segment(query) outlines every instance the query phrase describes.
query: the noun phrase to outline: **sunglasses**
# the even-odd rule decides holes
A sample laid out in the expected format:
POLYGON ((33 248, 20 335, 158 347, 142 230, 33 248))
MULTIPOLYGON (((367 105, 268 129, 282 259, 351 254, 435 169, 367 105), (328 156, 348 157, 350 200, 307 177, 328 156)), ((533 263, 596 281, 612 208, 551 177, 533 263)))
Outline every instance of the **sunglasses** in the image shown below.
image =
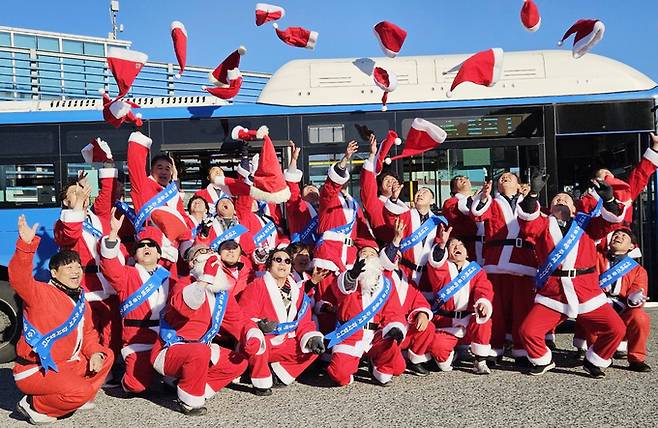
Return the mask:
POLYGON ((272 259, 274 260, 273 261, 280 264, 283 263, 290 265, 291 263, 291 259, 289 258, 276 257, 272 259))
POLYGON ((137 243, 136 248, 137 249, 147 247, 153 248, 157 248, 157 244, 153 243, 155 242, 145 241, 144 241, 137 243))

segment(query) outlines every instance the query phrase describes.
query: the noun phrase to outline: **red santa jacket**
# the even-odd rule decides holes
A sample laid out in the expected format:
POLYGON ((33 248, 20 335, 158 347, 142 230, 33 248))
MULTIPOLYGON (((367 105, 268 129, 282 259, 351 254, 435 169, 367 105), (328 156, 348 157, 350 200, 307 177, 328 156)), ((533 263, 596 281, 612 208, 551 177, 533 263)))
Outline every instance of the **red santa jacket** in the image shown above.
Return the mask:
POLYGON ((242 292, 249 286, 251 276, 252 278, 253 264, 249 257, 243 254, 240 258, 240 260, 236 265, 231 267, 223 265, 225 273, 231 276, 235 282, 231 290, 234 296, 238 299, 242 292))
MULTIPOLYGON (((645 297, 648 296, 648 278, 647 271, 639 264, 610 286, 609 289, 605 290, 610 299, 614 299, 622 305, 627 307, 640 307, 644 306, 644 301, 642 304, 635 306, 628 302, 628 298, 632 293, 641 292, 645 297)), ((599 275, 609 270, 611 266, 610 260, 600 250, 597 255, 597 270, 599 275)), ((628 256, 635 257, 632 250, 628 256)))
POLYGON ((220 197, 223 192, 222 188, 216 188, 212 183, 204 188, 197 191, 194 195, 202 197, 209 205, 209 214, 214 215, 216 211, 216 204, 220 197))
MULTIPOLYGON (((288 277, 287 282, 291 289, 290 295, 291 303, 287 311, 275 278, 267 271, 262 277, 258 278, 241 294, 239 302, 246 316, 256 321, 266 318, 280 323, 289 322, 297 320, 298 312, 302 304, 305 292, 300 284, 296 284, 292 277, 288 277)), ((300 320, 296 330, 281 335, 266 335, 270 344, 275 346, 280 345, 287 339, 297 340, 301 350, 306 353, 311 352, 307 347, 308 341, 314 336, 324 337, 317 329, 312 319, 313 306, 309 305, 308 309, 300 320)))
MULTIPOLYGON (((152 349, 153 345, 158 340, 160 314, 167 303, 170 285, 174 278, 170 277, 140 305, 127 314, 123 320, 122 337, 123 345, 122 354, 124 358, 129 354, 135 352, 140 352, 152 349), (126 320, 142 321, 146 323, 150 322, 151 326, 142 326, 126 325, 126 320)), ((125 266, 118 258, 118 246, 109 249, 106 244, 107 238, 103 238, 101 245, 101 269, 110 284, 116 291, 121 303, 125 301, 143 285, 151 276, 145 268, 139 264, 132 266, 125 266)))
MULTIPOLYGON (((208 232, 208 236, 204 237, 199 234, 196 235, 194 242, 207 245, 209 246, 215 239, 226 231, 223 221, 217 217, 212 221, 212 225, 208 232)), ((244 254, 251 256, 256 247, 253 240, 253 236, 249 230, 240 236, 232 239, 239 243, 244 254)), ((236 216, 235 218, 236 222, 238 220, 236 216)))
MULTIPOLYGON (((139 132, 134 132, 129 136, 127 163, 131 187, 130 193, 136 213, 152 198, 164 189, 161 185, 156 182, 151 176, 147 176, 145 172, 150 148, 153 140, 139 132)), ((186 214, 180 194, 163 205, 157 208, 152 212, 150 219, 165 235, 172 242, 183 241, 191 239, 191 229, 195 226, 186 214)))
MULTIPOLYGON (((101 301, 106 299, 115 292, 98 268, 100 261, 98 246, 99 241, 94 235, 83 228, 83 223, 87 218, 92 226, 104 234, 108 233, 110 229, 110 222, 111 210, 115 201, 113 199, 114 189, 118 184, 117 179, 117 170, 113 168, 103 168, 99 170, 100 191, 93 205, 87 209, 86 214, 83 210, 62 209, 59 220, 55 223, 54 232, 55 241, 61 248, 76 251, 80 256, 82 265, 85 272, 82 285, 86 292, 86 301, 101 301)), ((124 247, 120 256, 123 260, 127 252, 124 247)))
POLYGON ((273 222, 276 226, 274 229, 259 246, 268 249, 272 249, 277 248, 280 244, 289 243, 289 239, 284 235, 278 226, 275 218, 269 218, 265 215, 261 215, 252 211, 254 200, 252 197, 245 195, 235 197, 235 207, 236 215, 242 225, 243 225, 249 230, 252 240, 268 222, 273 222))
MULTIPOLYGON (((592 273, 579 275, 572 278, 549 276, 545 284, 537 292, 535 301, 549 308, 573 318, 582 313, 587 313, 596 309, 607 302, 604 294, 599 287, 598 274, 595 269, 592 273)), ((595 241, 606 235, 615 223, 623 222, 623 213, 617 216, 607 210, 603 207, 600 216, 592 219, 576 244, 557 268, 563 270, 583 269, 596 268, 597 262, 597 254, 595 241)), ((521 233, 535 243, 535 251, 540 265, 544 263, 553 249, 564 238, 555 216, 542 214, 538 203, 535 211, 531 213, 524 212, 520 205, 517 205, 521 233)))
POLYGON ((476 260, 480 265, 484 264, 483 252, 484 222, 478 218, 474 218, 471 214, 469 203, 469 196, 457 192, 455 195, 444 202, 442 209, 442 213, 448 222, 449 226, 453 228, 451 235, 461 240, 467 249, 469 258, 476 260))
POLYGON ((374 163, 368 158, 362 166, 360 177, 361 181, 360 191, 361 201, 365 212, 376 239, 383 244, 387 244, 392 241, 394 234, 394 229, 384 218, 384 205, 388 198, 382 196, 378 196, 378 188, 374 163))
POLYGON ((297 169, 293 170, 287 169, 284 174, 288 188, 290 189, 291 195, 290 199, 285 204, 287 225, 291 237, 295 234, 301 233, 313 218, 318 214, 316 209, 309 203, 303 200, 299 184, 302 178, 302 172, 297 169))
MULTIPOLYGON (((36 281, 32 276, 33 258, 39 244, 40 238, 36 236, 29 245, 20 239, 16 242, 16 251, 8 266, 9 282, 23 302, 23 314, 40 333, 44 334, 62 325, 70 316, 75 306, 76 302, 53 284, 36 281)), ((102 352, 111 357, 112 352, 101 345, 92 321, 90 305, 85 302, 85 312, 75 331, 57 340, 51 348, 51 355, 55 363, 60 367, 62 362, 83 357, 88 359, 97 352, 102 352)), ((35 364, 27 364, 17 363, 14 368, 14 375, 16 382, 40 371, 39 358, 21 335, 16 347, 17 356, 35 364)))
MULTIPOLYGON (((455 318, 439 315, 434 316, 434 322, 438 329, 449 333, 460 338, 464 337, 472 316, 476 316, 476 322, 480 324, 487 322, 491 316, 493 309, 492 303, 493 299, 493 287, 485 272, 482 268, 478 273, 441 306, 440 310, 462 312, 467 311, 474 312, 475 304, 484 304, 488 309, 488 316, 483 318, 473 315, 462 318, 455 318)), ((447 251, 445 251, 441 260, 430 259, 428 272, 434 295, 459 275, 460 271, 455 263, 447 260, 447 251)))
POLYGON ((428 319, 432 319, 434 315, 428 301, 418 289, 415 283, 409 280, 403 271, 398 268, 397 259, 392 261, 388 258, 384 249, 380 253, 380 260, 385 270, 390 272, 390 277, 393 281, 402 311, 409 324, 415 323, 415 319, 418 313, 423 312, 427 314, 428 319))
POLYGON ((479 209, 480 195, 474 197, 470 213, 484 222, 485 243, 483 251, 484 263, 483 269, 490 274, 507 274, 523 276, 534 276, 537 268, 537 260, 532 249, 527 247, 529 242, 525 242, 525 237, 520 234, 520 228, 518 220, 519 205, 523 197, 519 197, 514 211, 510 204, 502 195, 498 194, 494 199, 490 197, 483 207, 479 209), (495 245, 491 242, 502 240, 516 240, 515 245, 495 245))

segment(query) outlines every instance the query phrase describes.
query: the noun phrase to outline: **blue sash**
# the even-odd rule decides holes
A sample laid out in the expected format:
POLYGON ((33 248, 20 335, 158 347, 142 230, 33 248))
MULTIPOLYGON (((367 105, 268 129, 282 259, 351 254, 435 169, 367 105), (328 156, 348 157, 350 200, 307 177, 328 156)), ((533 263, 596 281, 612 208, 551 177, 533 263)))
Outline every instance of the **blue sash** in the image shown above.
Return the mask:
POLYGON ((80 297, 68 319, 61 325, 43 335, 28 321, 27 317, 23 313, 23 335, 25 340, 39 357, 40 363, 46 374, 50 368, 58 373, 58 368, 51 356, 51 350, 57 340, 67 335, 77 328, 78 324, 81 322, 86 309, 85 302, 84 292, 81 292, 80 297))
POLYGON ((238 224, 225 231, 220 235, 214 239, 210 245, 210 248, 216 251, 219 247, 221 243, 228 240, 232 240, 237 238, 249 230, 246 227, 240 224, 238 224))
POLYGON ((153 294, 157 290, 161 287, 163 283, 169 276, 171 273, 161 266, 159 266, 146 282, 137 290, 133 293, 125 300, 122 303, 120 307, 120 314, 122 318, 125 318, 128 314, 139 306, 153 294))
POLYGON ((559 266, 569 253, 575 246, 583 234, 591 219, 599 215, 602 207, 602 199, 599 200, 595 208, 590 214, 582 213, 578 213, 575 217, 569 229, 566 234, 549 254, 547 259, 538 270, 536 274, 536 289, 541 289, 553 271, 559 266))
POLYGON ((440 307, 445 303, 470 281, 482 268, 474 261, 471 261, 456 277, 443 287, 436 293, 437 305, 440 307))
POLYGON ((90 219, 85 219, 83 222, 82 227, 83 225, 83 230, 89 233, 94 236, 97 240, 102 238, 103 236, 103 232, 94 227, 89 220, 90 219))
POLYGON ((440 216, 431 215, 413 234, 403 239, 400 244, 400 251, 403 253, 408 250, 412 248, 419 243, 433 230, 441 223, 448 224, 447 220, 444 217, 440 216))
POLYGON ((392 283, 387 277, 383 277, 384 285, 382 290, 374 301, 369 304, 366 308, 350 320, 339 326, 333 331, 325 336, 325 338, 331 340, 327 348, 331 348, 348 338, 356 332, 364 327, 367 323, 371 321, 388 299, 392 290, 392 283))
POLYGON ((160 319, 160 337, 165 343, 165 347, 169 347, 174 344, 182 342, 191 343, 189 342, 209 344, 219 331, 226 311, 229 294, 227 291, 221 291, 215 294, 215 302, 212 315, 212 322, 208 331, 198 340, 187 340, 177 335, 177 331, 168 324, 162 315, 160 319))
POLYGON ((122 201, 118 201, 114 204, 119 210, 123 212, 127 219, 128 219, 134 226, 135 222, 136 215, 134 211, 126 202, 122 201))
POLYGON ((601 274, 599 277, 599 285, 601 289, 603 289, 613 284, 620 278, 640 264, 630 257, 626 256, 626 257, 614 265, 609 269, 601 274))
MULTIPOLYGON (((278 335, 287 333, 296 330, 299 324, 299 322, 305 315, 311 303, 311 299, 304 292, 303 296, 303 300, 299 310, 295 321, 279 323, 275 329, 268 334, 274 335, 278 335)), ((299 292, 303 292, 303 288, 299 292)))
POLYGON ((308 243, 314 243, 317 239, 316 233, 317 227, 319 223, 319 216, 316 215, 312 218, 300 233, 293 234, 291 241, 293 243, 297 242, 308 243))
POLYGON ((253 238, 255 244, 258 246, 268 238, 276 230, 276 226, 272 221, 268 221, 253 238))
POLYGON ((156 195, 149 200, 138 212, 133 223, 137 234, 143 229, 143 224, 150 216, 155 209, 164 205, 178 195, 178 189, 176 183, 172 182, 156 195))

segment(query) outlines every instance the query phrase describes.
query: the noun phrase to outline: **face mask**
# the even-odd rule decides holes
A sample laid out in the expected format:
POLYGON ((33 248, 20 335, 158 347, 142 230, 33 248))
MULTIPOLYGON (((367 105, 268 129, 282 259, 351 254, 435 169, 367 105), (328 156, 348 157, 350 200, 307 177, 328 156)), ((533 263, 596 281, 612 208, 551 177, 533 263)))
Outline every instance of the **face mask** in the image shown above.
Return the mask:
POLYGON ((219 186, 221 185, 223 181, 223 177, 221 176, 215 176, 213 179, 213 185, 215 186, 219 186))

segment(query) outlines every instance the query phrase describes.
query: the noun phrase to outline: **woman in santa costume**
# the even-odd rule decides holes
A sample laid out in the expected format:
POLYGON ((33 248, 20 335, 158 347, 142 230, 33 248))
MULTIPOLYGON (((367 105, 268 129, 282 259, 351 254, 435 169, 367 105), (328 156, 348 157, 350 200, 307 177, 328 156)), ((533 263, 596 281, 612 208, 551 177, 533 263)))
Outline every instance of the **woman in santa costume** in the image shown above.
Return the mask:
POLYGON ((537 198, 539 193, 545 185, 546 178, 536 174, 532 180, 530 192, 518 206, 520 232, 535 243, 537 258, 540 264, 536 277, 537 292, 534 305, 519 329, 519 334, 533 366, 528 374, 540 375, 555 367, 551 352, 545 345, 544 334, 569 317, 576 318, 589 333, 597 336, 597 340, 592 343, 585 356, 584 369, 591 377, 600 378, 604 376, 602 369, 611 365, 611 358, 624 336, 626 329, 624 323, 607 302, 606 296, 599 286, 596 264, 597 255, 594 241, 606 235, 615 224, 624 220, 624 206, 614 199, 612 187, 603 181, 596 181, 597 189, 601 202, 598 206, 599 216, 576 212, 573 198, 565 193, 559 193, 551 200, 550 215, 542 214, 537 198))
POLYGON ((120 310, 123 324, 122 335, 123 346, 121 355, 125 363, 125 373, 121 382, 125 391, 136 394, 144 392, 150 385, 153 378, 153 368, 150 362, 151 349, 158 338, 160 313, 167 303, 170 286, 176 278, 170 278, 170 272, 158 263, 163 252, 162 247, 163 234, 156 228, 149 226, 141 232, 135 246, 134 258, 136 262, 134 266, 125 266, 119 258, 119 243, 118 234, 124 218, 123 214, 119 219, 112 217, 110 233, 101 241, 101 269, 110 284, 116 291, 121 303, 120 310))
POLYGON ((290 274, 292 258, 286 249, 276 249, 271 251, 265 264, 267 273, 255 280, 240 296, 240 304, 246 316, 257 322, 258 326, 267 338, 267 350, 263 353, 250 356, 249 364, 251 372, 251 378, 255 395, 271 395, 273 383, 272 371, 280 385, 290 385, 325 349, 323 341, 324 337, 317 329, 311 317, 313 306, 311 300, 304 291, 302 283, 296 284, 290 274))
POLYGON ((210 216, 214 216, 216 212, 215 209, 216 204, 219 199, 224 193, 225 187, 223 187, 223 181, 222 177, 224 176, 223 170, 218 166, 214 166, 209 169, 207 179, 208 177, 209 184, 204 188, 196 192, 195 195, 200 197, 207 202, 209 209, 210 216))
POLYGON ((17 411, 34 424, 47 424, 76 411, 94 408, 93 400, 112 367, 113 354, 110 349, 101 345, 91 319, 91 310, 81 286, 83 272, 79 255, 71 250, 62 250, 50 259, 49 266, 52 279, 47 283, 37 282, 32 276, 34 254, 41 238, 34 236, 39 225, 29 227, 24 216, 20 216, 18 222, 19 238, 16 245, 16 251, 8 266, 9 282, 23 302, 23 333, 17 345, 17 357, 13 372, 17 388, 26 395, 18 402, 17 411))
POLYGON ((318 214, 319 204, 319 191, 317 187, 309 183, 301 189, 299 184, 303 176, 302 171, 297 168, 297 162, 301 149, 291 143, 291 157, 288 168, 284 172, 286 183, 291 193, 291 198, 285 203, 286 213, 286 219, 291 241, 294 242, 299 241, 310 244, 314 244, 317 239, 318 214))
POLYGON ((476 262, 468 260, 468 252, 463 242, 456 238, 449 238, 453 228, 446 229, 441 225, 429 263, 428 277, 433 288, 436 310, 434 320, 437 330, 432 352, 441 371, 451 371, 454 350, 460 340, 470 344, 470 349, 475 358, 473 370, 476 374, 489 374, 490 370, 485 362, 490 353, 491 321, 493 306, 493 288, 485 272, 476 262))
POLYGON ((445 200, 441 212, 453 229, 452 236, 463 242, 469 255, 480 265, 484 265, 483 253, 484 231, 484 224, 480 219, 472 217, 471 212, 473 197, 470 179, 464 175, 459 175, 452 178, 450 182, 450 190, 452 197, 445 200))

